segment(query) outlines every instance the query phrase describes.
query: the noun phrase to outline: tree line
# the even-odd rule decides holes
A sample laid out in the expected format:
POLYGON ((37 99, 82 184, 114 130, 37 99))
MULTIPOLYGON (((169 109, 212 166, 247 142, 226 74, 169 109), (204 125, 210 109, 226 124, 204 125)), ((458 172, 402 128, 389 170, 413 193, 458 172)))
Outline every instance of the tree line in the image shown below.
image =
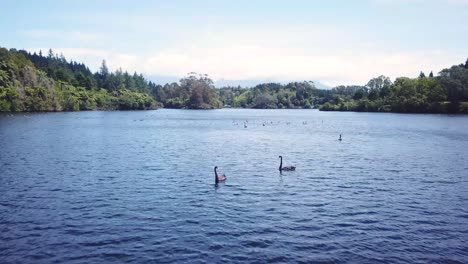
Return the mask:
POLYGON ((43 55, 41 51, 32 53, 22 50, 0 48, 0 112, 43 111, 115 110, 138 110, 155 109, 160 107, 200 109, 212 109, 222 107, 218 93, 214 86, 213 81, 206 75, 191 73, 181 79, 179 83, 172 83, 162 86, 146 80, 142 74, 134 73, 130 74, 119 69, 113 72, 108 69, 105 59, 98 71, 94 73, 84 64, 73 61, 69 61, 62 55, 54 54, 53 49, 49 50, 47 55, 43 55))
POLYGON ((205 74, 190 73, 179 81, 162 85, 146 80, 143 75, 135 72, 131 74, 121 69, 110 71, 104 60, 99 70, 93 73, 85 64, 67 60, 63 55, 54 54, 51 48, 46 55, 21 50, 0 48, 0 111, 6 112, 27 111, 68 111, 91 110, 134 110, 155 109, 159 107, 194 109, 214 109, 224 107, 257 108, 265 109, 300 108, 317 108, 324 111, 353 111, 441 113, 468 113, 468 62, 445 69, 436 76, 431 72, 427 77, 422 72, 418 78, 401 77, 392 82, 389 77, 381 76, 371 79, 366 85, 338 86, 332 89, 317 89, 312 81, 292 82, 286 84, 274 83, 263 83, 251 88, 241 87, 227 87, 215 88, 213 81, 205 74))
POLYGON ((320 106, 320 110, 327 111, 349 111, 382 112, 419 113, 468 113, 468 60, 463 64, 457 65, 444 69, 436 76, 431 72, 427 77, 422 71, 418 78, 399 77, 393 83, 388 77, 382 76, 371 79, 365 86, 359 87, 354 87, 340 86, 335 88, 333 99, 320 106))
MULTIPOLYGON (((41 52, 37 54, 20 50, 0 48, 0 112, 13 112, 62 111, 98 110, 139 110, 154 109, 162 106, 150 95, 139 91, 140 86, 120 86, 115 88, 109 84, 102 86, 104 80, 109 82, 111 78, 101 78, 101 73, 92 73, 84 64, 68 61, 62 56, 54 55, 51 49, 46 57, 41 52)), ((117 73, 109 73, 108 77, 116 77, 117 73)), ((138 75, 135 80, 141 79, 138 75)))

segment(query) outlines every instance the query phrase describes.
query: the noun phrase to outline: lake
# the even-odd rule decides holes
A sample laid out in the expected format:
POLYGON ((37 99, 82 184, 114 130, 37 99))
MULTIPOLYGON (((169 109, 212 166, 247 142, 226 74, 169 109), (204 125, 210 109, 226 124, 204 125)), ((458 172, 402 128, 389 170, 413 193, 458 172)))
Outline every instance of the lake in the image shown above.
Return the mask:
POLYGON ((229 109, 202 111, 161 109, 156 111, 116 112, 28 113, 0 116, 0 263, 162 263, 183 262, 206 263, 300 263, 468 263, 468 116, 335 112, 320 112, 316 110, 271 110, 229 109), (229 178, 225 183, 214 186, 214 165, 229 178), (283 165, 297 165, 296 171, 279 173, 279 155, 283 156, 283 165))

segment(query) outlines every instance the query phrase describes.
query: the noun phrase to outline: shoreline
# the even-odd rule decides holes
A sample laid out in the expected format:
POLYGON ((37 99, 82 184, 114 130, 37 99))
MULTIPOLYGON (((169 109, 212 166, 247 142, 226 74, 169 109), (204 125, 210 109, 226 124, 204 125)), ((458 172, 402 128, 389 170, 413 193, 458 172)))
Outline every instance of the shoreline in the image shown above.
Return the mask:
POLYGON ((419 115, 448 115, 463 116, 468 115, 468 113, 456 112, 452 113, 436 112, 393 112, 371 111, 351 111, 329 110, 321 110, 317 108, 308 109, 304 108, 283 108, 279 109, 269 108, 248 108, 230 107, 211 109, 200 109, 178 108, 163 108, 151 109, 120 110, 112 109, 114 110, 96 109, 91 110, 69 111, 29 111, 7 112, 0 112, 0 115, 33 114, 56 113, 68 113, 91 112, 144 112, 148 111, 169 110, 196 111, 211 111, 232 109, 235 110, 269 110, 273 111, 292 110, 314 111, 321 112, 349 113, 365 113, 386 114, 419 115))

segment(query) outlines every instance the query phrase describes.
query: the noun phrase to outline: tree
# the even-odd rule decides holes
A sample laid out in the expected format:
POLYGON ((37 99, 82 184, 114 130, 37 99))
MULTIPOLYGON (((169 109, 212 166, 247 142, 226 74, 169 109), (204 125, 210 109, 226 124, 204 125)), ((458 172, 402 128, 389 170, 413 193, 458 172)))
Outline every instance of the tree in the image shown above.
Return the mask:
POLYGON ((370 89, 368 96, 368 99, 371 100, 376 100, 379 96, 380 92, 379 90, 374 88, 375 89, 370 89))
POLYGON ((434 76, 432 70, 429 75, 429 78, 433 78, 434 76))
POLYGON ((419 80, 419 85, 421 85, 423 89, 423 91, 422 91, 427 98, 429 102, 433 103, 434 102, 438 102, 445 101, 446 99, 446 94, 443 88, 438 81, 433 78, 428 78, 430 79, 423 80, 419 80))
POLYGON ((421 71, 419 75, 419 78, 426 78, 425 74, 423 74, 425 73, 421 71))
POLYGON ((54 54, 52 49, 49 49, 47 58, 49 59, 49 60, 54 58, 54 54))
POLYGON ((368 87, 369 88, 368 97, 369 100, 373 100, 377 99, 383 88, 392 85, 390 78, 383 75, 373 78, 367 83, 366 87, 368 87))
POLYGON ((187 101, 185 104, 186 107, 196 109, 200 109, 219 108, 221 104, 214 90, 214 85, 212 80, 205 74, 198 74, 191 72, 186 77, 181 79, 180 82, 179 101, 187 101))
POLYGON ((107 61, 103 60, 100 68, 100 74, 103 76, 107 76, 109 74, 109 70, 106 64, 106 62, 107 61))
POLYGON ((276 108, 276 98, 266 93, 263 93, 256 97, 255 102, 254 108, 276 108))
POLYGON ((442 70, 439 74, 439 78, 440 83, 445 90, 447 94, 447 99, 453 103, 457 103, 461 101, 468 101, 468 69, 460 66, 452 66, 451 68, 442 70))
POLYGON ((63 54, 62 52, 60 55, 60 62, 64 64, 66 64, 67 63, 66 59, 63 54))
POLYGON ((98 86, 107 90, 110 90, 110 81, 109 70, 106 64, 106 61, 104 60, 103 59, 99 72, 95 74, 97 81, 98 86))
POLYGON ((357 90, 354 94, 353 97, 354 100, 359 100, 363 98, 364 98, 365 94, 364 90, 362 89, 357 90))
POLYGON ((385 86, 388 86, 392 84, 390 78, 383 75, 380 76, 375 78, 370 79, 366 86, 367 87, 370 89, 375 89, 379 90, 385 86))
POLYGON ((201 86, 197 85, 196 85, 191 89, 191 93, 189 101, 191 109, 192 108, 202 108, 202 107, 204 104, 203 92, 203 88, 201 86))

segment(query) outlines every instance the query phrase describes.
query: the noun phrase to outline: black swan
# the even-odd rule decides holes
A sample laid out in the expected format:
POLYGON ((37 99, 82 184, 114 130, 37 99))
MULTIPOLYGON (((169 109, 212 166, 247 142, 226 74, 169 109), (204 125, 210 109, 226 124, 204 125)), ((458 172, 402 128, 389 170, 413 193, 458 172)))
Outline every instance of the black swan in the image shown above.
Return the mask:
POLYGON ((228 178, 223 174, 224 175, 220 175, 218 176, 217 172, 217 168, 219 167, 215 166, 214 168, 215 176, 215 183, 218 184, 218 182, 223 182, 228 178))
POLYGON ((294 166, 287 166, 283 167, 282 164, 282 156, 279 156, 280 160, 281 158, 279 169, 281 171, 295 171, 296 167, 294 166))
POLYGON ((340 133, 339 140, 340 141, 342 141, 342 135, 340 133))

